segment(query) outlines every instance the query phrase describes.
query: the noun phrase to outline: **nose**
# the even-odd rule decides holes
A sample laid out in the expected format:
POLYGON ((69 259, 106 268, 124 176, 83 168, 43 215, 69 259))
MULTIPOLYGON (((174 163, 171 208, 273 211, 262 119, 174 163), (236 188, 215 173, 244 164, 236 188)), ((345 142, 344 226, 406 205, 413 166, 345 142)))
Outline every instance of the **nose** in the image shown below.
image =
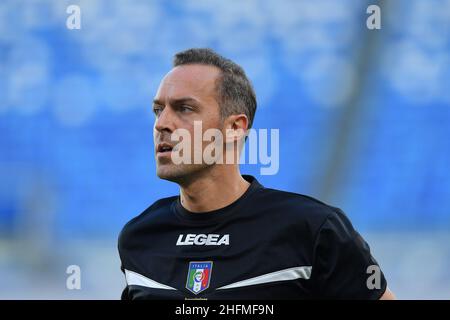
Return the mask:
POLYGON ((160 113, 158 117, 156 118, 155 122, 155 126, 154 126, 156 131, 161 132, 165 131, 171 133, 174 131, 174 122, 173 115, 170 109, 170 107, 165 107, 160 113))

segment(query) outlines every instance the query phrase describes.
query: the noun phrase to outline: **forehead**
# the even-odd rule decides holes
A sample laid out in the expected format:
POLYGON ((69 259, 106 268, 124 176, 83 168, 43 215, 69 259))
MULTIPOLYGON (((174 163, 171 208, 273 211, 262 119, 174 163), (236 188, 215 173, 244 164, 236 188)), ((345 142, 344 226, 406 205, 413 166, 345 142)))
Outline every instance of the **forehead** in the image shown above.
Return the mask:
POLYGON ((182 65, 174 68, 165 76, 161 82, 155 98, 162 99, 189 96, 196 98, 200 100, 207 97, 215 96, 216 90, 216 80, 220 74, 220 70, 213 66, 194 64, 190 65, 182 65))

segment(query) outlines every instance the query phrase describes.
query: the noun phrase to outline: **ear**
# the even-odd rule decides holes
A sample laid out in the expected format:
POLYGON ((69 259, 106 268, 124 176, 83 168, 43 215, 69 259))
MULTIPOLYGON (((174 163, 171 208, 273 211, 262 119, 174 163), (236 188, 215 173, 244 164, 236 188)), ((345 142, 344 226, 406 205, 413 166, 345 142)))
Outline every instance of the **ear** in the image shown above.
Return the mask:
POLYGON ((234 115, 231 115, 226 118, 224 122, 225 136, 225 142, 230 143, 237 142, 245 138, 249 122, 247 116, 244 114, 238 114, 234 115))

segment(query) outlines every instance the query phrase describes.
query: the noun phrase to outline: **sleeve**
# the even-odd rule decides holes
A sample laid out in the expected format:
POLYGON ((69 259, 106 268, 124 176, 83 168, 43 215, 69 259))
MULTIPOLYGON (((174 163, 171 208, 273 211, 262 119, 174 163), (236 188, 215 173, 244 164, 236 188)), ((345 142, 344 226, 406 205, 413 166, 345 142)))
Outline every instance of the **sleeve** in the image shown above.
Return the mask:
POLYGON ((121 300, 131 300, 131 297, 129 296, 128 287, 127 285, 123 290, 121 296, 121 300))
MULTIPOLYGON (((121 296, 121 300, 132 300, 129 294, 128 285, 127 283, 125 287, 122 291, 121 296)), ((122 265, 121 266, 120 268, 122 272, 125 276, 125 271, 122 265)))
POLYGON ((375 300, 380 298, 386 290, 387 284, 386 280, 376 260, 372 257, 369 246, 354 228, 349 220, 341 210, 336 208, 336 214, 332 214, 328 216, 321 226, 317 234, 314 246, 313 263, 311 278, 315 297, 321 299, 348 299, 375 300))
POLYGON ((117 244, 117 248, 120 261, 120 269, 125 279, 125 286, 121 293, 120 299, 123 300, 132 300, 132 296, 131 296, 129 291, 129 287, 127 283, 124 265, 127 251, 124 249, 124 245, 126 242, 127 237, 128 239, 127 232, 127 228, 133 220, 130 220, 122 229, 119 234, 117 244))

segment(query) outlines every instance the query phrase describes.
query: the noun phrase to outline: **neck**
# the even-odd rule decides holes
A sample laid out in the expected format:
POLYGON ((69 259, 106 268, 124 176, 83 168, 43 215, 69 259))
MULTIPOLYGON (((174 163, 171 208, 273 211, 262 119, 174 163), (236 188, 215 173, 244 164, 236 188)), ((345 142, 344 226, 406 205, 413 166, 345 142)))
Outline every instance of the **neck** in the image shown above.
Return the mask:
POLYGON ((216 165, 216 168, 209 170, 207 174, 196 179, 186 184, 180 185, 180 198, 182 206, 189 211, 198 213, 216 210, 224 207, 232 203, 241 197, 249 187, 250 183, 245 180, 241 175, 237 166, 231 165, 216 165))

